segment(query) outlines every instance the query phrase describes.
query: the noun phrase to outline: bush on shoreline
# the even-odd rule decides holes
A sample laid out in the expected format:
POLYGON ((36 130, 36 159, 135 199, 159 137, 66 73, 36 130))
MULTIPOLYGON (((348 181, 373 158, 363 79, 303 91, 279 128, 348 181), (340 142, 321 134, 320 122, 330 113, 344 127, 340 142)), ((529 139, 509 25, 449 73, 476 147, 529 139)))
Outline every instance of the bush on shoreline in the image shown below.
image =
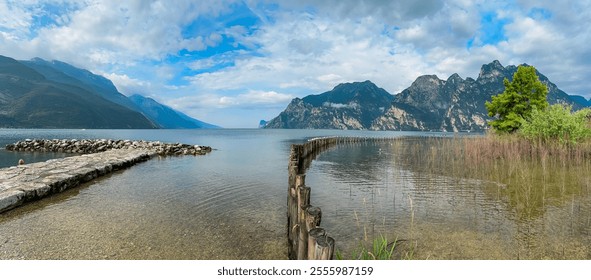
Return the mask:
POLYGON ((571 113, 571 106, 567 106, 559 104, 555 104, 544 110, 533 109, 530 121, 524 121, 517 133, 530 141, 545 143, 556 142, 560 144, 568 144, 572 145, 591 138, 591 129, 588 123, 588 117, 591 116, 591 109, 588 108, 571 113))

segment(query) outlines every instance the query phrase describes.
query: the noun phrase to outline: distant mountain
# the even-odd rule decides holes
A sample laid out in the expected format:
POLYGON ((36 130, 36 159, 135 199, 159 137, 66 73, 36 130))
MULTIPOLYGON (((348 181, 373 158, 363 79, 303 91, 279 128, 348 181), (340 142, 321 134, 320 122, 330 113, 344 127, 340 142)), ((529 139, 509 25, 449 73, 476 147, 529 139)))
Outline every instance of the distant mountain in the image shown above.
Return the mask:
POLYGON ((35 58, 28 61, 20 61, 20 62, 42 74, 47 79, 55 82, 67 84, 80 87, 90 92, 96 93, 102 97, 112 102, 123 106, 135 111, 139 111, 139 108, 130 100, 124 95, 120 93, 112 82, 108 79, 102 76, 94 74, 86 69, 81 69, 66 63, 57 60, 47 61, 40 58, 35 58))
POLYGON ((266 126, 268 122, 265 120, 260 120, 258 127, 260 128, 264 128, 266 126))
MULTIPOLYGON (((488 117, 485 102, 491 100, 492 96, 504 92, 503 80, 506 78, 512 80, 514 74, 517 70, 517 66, 510 66, 504 67, 496 60, 488 64, 483 65, 477 79, 468 78, 464 80, 457 74, 453 74, 446 80, 440 80, 436 75, 418 77, 410 87, 397 94, 389 110, 372 124, 371 129, 378 130, 427 130, 460 131, 481 131, 487 128, 490 117, 488 117)), ((587 105, 576 102, 554 84, 550 82, 546 76, 537 72, 540 81, 546 85, 549 91, 547 98, 550 104, 560 103, 572 105, 574 109, 580 109, 587 105)))
MULTIPOLYGON (((458 74, 454 74, 444 81, 433 75, 420 76, 408 88, 393 96, 369 82, 341 84, 331 91, 318 95, 310 95, 302 99, 295 98, 280 115, 269 122, 265 128, 307 128, 393 130, 480 131, 485 130, 490 119, 484 104, 493 96, 504 91, 503 78, 511 80, 517 69, 516 65, 504 67, 496 60, 488 64, 483 65, 477 79, 468 78, 462 79, 458 74)), ((569 96, 548 80, 546 76, 538 72, 539 79, 549 88, 548 100, 551 104, 558 103, 569 104, 578 109, 588 106, 590 102, 583 98, 569 96)))
POLYGON ((587 107, 591 106, 591 100, 589 100, 585 99, 585 97, 577 95, 569 95, 569 97, 573 102, 587 107))
POLYGON ((344 129, 367 129, 377 117, 381 116, 390 105, 394 97, 383 89, 378 87, 370 81, 364 82, 347 83, 338 85, 330 91, 317 95, 311 95, 307 96, 302 99, 298 98, 293 99, 286 109, 277 117, 269 121, 264 128, 289 128, 344 129))
POLYGON ((130 101, 134 103, 150 120, 164 128, 177 129, 214 128, 219 128, 218 126, 206 123, 188 116, 167 106, 161 104, 152 99, 137 94, 129 97, 130 101))
POLYGON ((0 127, 31 128, 156 128, 157 126, 140 113, 119 104, 114 103, 104 98, 100 93, 90 90, 87 84, 76 79, 52 70, 46 64, 43 70, 39 70, 42 66, 33 68, 26 64, 4 56, 0 56, 0 127))
POLYGON ((216 128, 216 126, 194 119, 157 102, 137 95, 132 99, 120 93, 111 81, 104 77, 60 61, 48 61, 38 58, 27 61, 18 61, 8 57, 0 56, 0 127, 37 128, 216 128))

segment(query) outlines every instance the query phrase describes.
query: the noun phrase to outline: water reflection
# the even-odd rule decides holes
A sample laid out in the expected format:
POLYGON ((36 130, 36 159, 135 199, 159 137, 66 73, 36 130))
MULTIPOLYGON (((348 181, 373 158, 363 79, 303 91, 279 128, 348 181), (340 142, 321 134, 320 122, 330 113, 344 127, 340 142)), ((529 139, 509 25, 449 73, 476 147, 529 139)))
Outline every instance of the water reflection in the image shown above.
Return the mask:
POLYGON ((319 156, 308 172, 307 183, 312 189, 312 204, 317 205, 323 209, 323 225, 337 241, 337 247, 350 257, 358 246, 380 235, 401 240, 398 257, 424 259, 586 259, 591 258, 589 243, 591 204, 589 192, 589 166, 562 168, 555 166, 528 168, 528 172, 510 169, 515 167, 500 164, 494 168, 509 171, 497 174, 500 178, 486 178, 475 176, 464 176, 469 168, 449 161, 435 163, 429 158, 439 158, 444 151, 424 138, 410 138, 384 144, 373 143, 337 148, 319 156))

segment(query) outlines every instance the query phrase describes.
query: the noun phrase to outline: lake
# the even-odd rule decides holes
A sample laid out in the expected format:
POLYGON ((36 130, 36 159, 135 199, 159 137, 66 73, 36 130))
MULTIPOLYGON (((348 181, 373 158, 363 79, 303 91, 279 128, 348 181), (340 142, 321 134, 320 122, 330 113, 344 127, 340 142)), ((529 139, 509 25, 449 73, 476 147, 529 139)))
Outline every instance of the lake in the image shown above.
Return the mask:
MULTIPOLYGON (((0 129, 0 146, 28 138, 70 139, 101 138, 164 141, 210 146, 215 149, 209 155, 157 158, 98 179, 82 186, 18 208, 0 215, 0 259, 287 259, 286 235, 287 162, 291 144, 322 136, 394 137, 450 135, 437 133, 303 130, 220 129, 216 130, 28 130, 0 129)), ((519 219, 497 185, 487 181, 449 177, 404 163, 405 146, 386 142, 361 144, 335 147, 318 156, 307 172, 306 184, 312 188, 311 203, 323 209, 322 225, 336 240, 338 250, 350 257, 360 244, 381 235, 399 239, 400 247, 412 248, 413 258, 434 259, 589 258, 590 198, 586 190, 570 197, 563 203, 549 203, 541 215, 528 220, 519 219)), ((28 163, 68 155, 60 154, 16 153, 0 150, 0 167, 14 165, 21 157, 28 163)), ((422 138, 409 138, 410 144, 422 138)))

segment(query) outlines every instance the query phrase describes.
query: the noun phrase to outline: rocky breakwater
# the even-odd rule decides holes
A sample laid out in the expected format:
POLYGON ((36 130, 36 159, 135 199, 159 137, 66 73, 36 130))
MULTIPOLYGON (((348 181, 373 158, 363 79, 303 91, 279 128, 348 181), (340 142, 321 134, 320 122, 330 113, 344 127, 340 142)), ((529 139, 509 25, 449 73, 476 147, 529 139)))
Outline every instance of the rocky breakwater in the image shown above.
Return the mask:
POLYGON ((159 155, 202 155, 211 151, 211 147, 176 143, 172 144, 157 142, 122 140, 73 140, 29 140, 21 141, 6 146, 7 150, 16 151, 77 153, 82 155, 50 160, 45 162, 26 164, 0 169, 0 212, 6 211, 31 201, 37 200, 46 196, 63 191, 117 170, 126 168, 159 155))
POLYGON ((205 146, 176 143, 163 143, 159 141, 143 141, 100 139, 93 140, 87 139, 78 140, 76 139, 27 139, 6 146, 6 150, 13 151, 40 152, 50 152, 71 153, 86 154, 102 152, 115 149, 143 149, 152 151, 161 156, 180 155, 203 155, 211 151, 211 147, 205 146))

